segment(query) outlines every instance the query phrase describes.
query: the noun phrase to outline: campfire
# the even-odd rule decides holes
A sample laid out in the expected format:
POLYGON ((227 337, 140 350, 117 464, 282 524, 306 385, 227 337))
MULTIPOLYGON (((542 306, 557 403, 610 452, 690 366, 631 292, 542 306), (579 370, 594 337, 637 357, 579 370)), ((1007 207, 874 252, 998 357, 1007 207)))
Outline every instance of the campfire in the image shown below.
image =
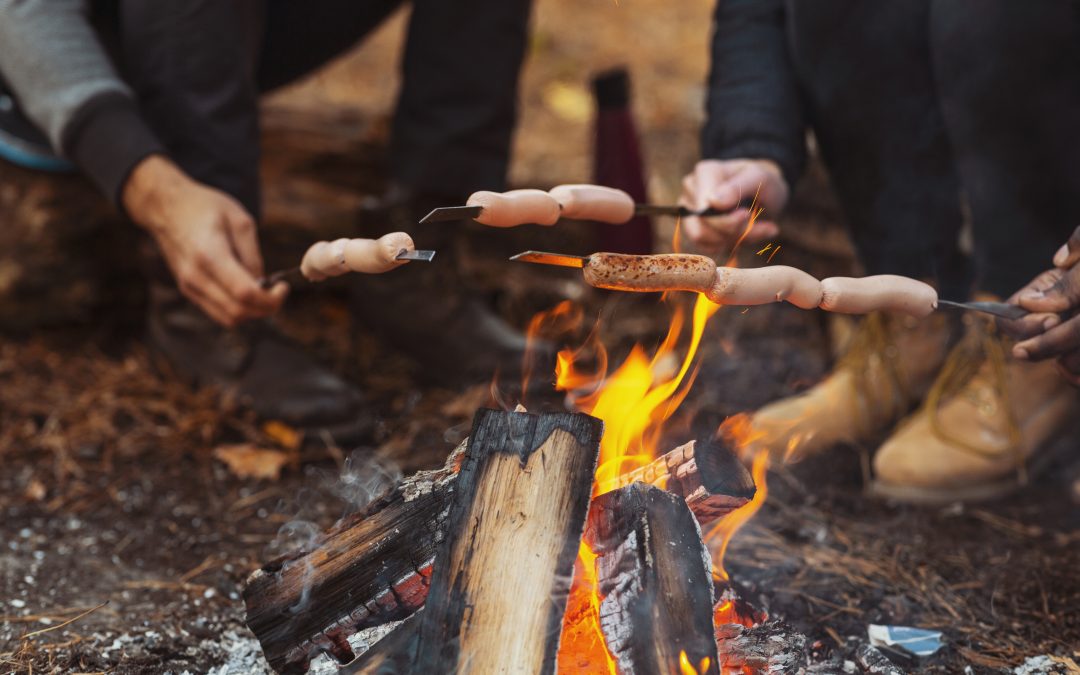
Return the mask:
MULTIPOLYGON (((315 655, 326 653, 353 672, 721 673, 744 658, 718 649, 718 640, 732 649, 743 629, 766 618, 732 592, 722 559, 729 540, 764 502, 767 454, 757 455, 749 471, 739 456, 748 440, 739 419, 729 420, 714 435, 664 449, 665 427, 686 397, 697 374, 695 356, 707 323, 720 307, 699 294, 690 312, 677 305, 666 337, 651 355, 639 344, 614 372, 608 372, 608 354, 594 331, 580 348, 559 352, 554 383, 575 413, 532 414, 523 409, 477 411, 469 438, 456 448, 441 469, 419 472, 334 526, 311 549, 273 561, 251 575, 244 593, 249 623, 271 665, 280 672, 304 673, 315 655), (356 656, 357 632, 371 648, 356 656)), ((529 334, 578 330, 583 319, 580 308, 565 302, 533 319, 529 334)))

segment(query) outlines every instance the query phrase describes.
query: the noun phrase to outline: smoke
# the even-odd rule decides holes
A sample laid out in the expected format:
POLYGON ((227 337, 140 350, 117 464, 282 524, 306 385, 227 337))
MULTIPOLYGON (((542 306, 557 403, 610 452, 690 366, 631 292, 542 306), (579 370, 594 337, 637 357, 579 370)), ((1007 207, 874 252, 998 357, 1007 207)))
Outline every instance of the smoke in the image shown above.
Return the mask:
POLYGON ((307 553, 319 545, 322 533, 336 513, 341 519, 359 511, 394 488, 403 476, 395 464, 377 457, 372 449, 358 449, 347 455, 339 472, 332 472, 322 468, 311 466, 305 468, 307 486, 298 491, 294 499, 278 503, 278 514, 290 514, 290 519, 280 527, 275 538, 267 547, 266 554, 268 558, 286 558, 283 568, 301 566, 301 591, 299 600, 288 609, 294 615, 306 611, 311 601, 314 567, 307 553))

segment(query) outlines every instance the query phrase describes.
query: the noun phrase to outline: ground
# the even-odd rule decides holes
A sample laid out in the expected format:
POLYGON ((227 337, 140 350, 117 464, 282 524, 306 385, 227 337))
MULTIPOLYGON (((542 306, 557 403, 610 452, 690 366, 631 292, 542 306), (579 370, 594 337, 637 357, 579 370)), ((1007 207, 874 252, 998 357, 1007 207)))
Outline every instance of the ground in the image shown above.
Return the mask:
MULTIPOLYGON (((287 429, 264 427, 210 390, 196 392, 160 376, 139 342, 137 300, 117 300, 99 319, 0 339, 0 672, 265 672, 258 645, 244 625, 239 591, 247 573, 307 532, 327 526, 364 496, 342 487, 438 464, 465 433, 474 408, 493 402, 488 382, 452 391, 424 385, 407 359, 349 322, 340 288, 297 294, 282 320, 287 331, 361 385, 380 420, 370 448, 294 447, 287 429), (244 443, 276 451, 284 463, 279 479, 240 478, 214 455, 244 443)), ((876 502, 863 494, 862 452, 842 448, 826 456, 772 473, 769 498, 759 515, 736 536, 728 566, 746 596, 809 637, 819 658, 849 657, 873 622, 941 629, 947 645, 939 654, 919 662, 898 662, 909 672, 997 672, 1042 654, 1070 657, 1080 644, 1080 519, 1070 489, 1078 469, 1065 461, 1013 497, 983 505, 926 509, 876 502)), ((548 1, 540 4, 524 87, 523 125, 512 175, 519 186, 588 179, 588 73, 620 61, 632 65, 637 115, 648 157, 650 190, 658 201, 674 198, 681 173, 692 161, 702 98, 708 3, 548 1)), ((718 313, 705 336, 700 377, 672 427, 672 441, 807 386, 825 373, 831 358, 823 316, 784 306, 718 313)), ((398 16, 360 52, 271 102, 275 110, 348 109, 364 122, 365 147, 382 147, 381 122, 392 99, 392 81, 369 73, 389 73, 405 16, 398 16)), ((849 255, 818 182, 804 186, 779 260, 818 272, 843 270, 849 255)), ((671 317, 669 306, 613 294, 581 295, 591 314, 605 316, 604 338, 618 360, 635 341, 654 347, 671 317)), ((563 294, 532 292, 552 276, 535 269, 491 293, 507 316, 519 325, 563 294)), ((473 250, 480 280, 501 279, 504 254, 552 233, 525 231, 473 250)), ((526 403, 536 409, 561 405, 558 395, 539 393, 526 403)), ((351 186, 357 194, 376 192, 380 164, 373 158, 374 179, 351 186)), ((497 402, 515 402, 514 392, 503 389, 497 402)), ((671 238, 667 223, 657 239, 671 238)))

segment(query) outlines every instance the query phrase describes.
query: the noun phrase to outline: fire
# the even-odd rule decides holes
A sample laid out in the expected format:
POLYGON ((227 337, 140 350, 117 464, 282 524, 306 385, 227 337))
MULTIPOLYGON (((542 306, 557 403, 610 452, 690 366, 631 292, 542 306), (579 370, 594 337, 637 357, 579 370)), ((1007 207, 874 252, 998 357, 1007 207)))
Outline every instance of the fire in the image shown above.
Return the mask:
POLYGON ((696 675, 707 672, 711 663, 711 659, 705 656, 701 661, 697 669, 691 664, 685 650, 680 651, 679 663, 681 675, 696 675))
POLYGON ((556 389, 570 392, 591 388, 591 392, 576 398, 575 407, 605 421, 605 431, 601 444, 599 464, 596 474, 597 495, 607 491, 620 475, 649 463, 660 454, 658 446, 664 425, 686 397, 697 373, 694 361, 707 322, 721 307, 698 294, 692 313, 689 344, 677 370, 671 371, 685 321, 683 307, 677 306, 665 338, 651 358, 640 345, 635 346, 624 363, 610 376, 606 376, 607 356, 604 346, 594 339, 592 346, 600 370, 583 373, 575 365, 583 350, 564 350, 558 354, 556 370, 556 389))
POLYGON ((713 574, 717 579, 727 581, 730 577, 724 566, 724 560, 729 545, 736 532, 755 515, 764 503, 768 492, 766 479, 769 465, 769 452, 762 449, 753 456, 751 472, 757 489, 751 502, 720 520, 705 536, 706 542, 711 545, 713 560, 713 574))

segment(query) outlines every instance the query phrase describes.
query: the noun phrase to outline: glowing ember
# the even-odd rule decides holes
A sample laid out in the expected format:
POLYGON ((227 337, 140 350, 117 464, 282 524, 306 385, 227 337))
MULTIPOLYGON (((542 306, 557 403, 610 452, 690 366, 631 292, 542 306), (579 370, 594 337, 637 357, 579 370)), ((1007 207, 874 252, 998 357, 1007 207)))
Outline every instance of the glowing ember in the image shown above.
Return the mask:
POLYGON ((615 663, 609 652, 600 628, 599 615, 600 599, 595 561, 597 557, 583 540, 575 566, 574 578, 564 618, 564 624, 557 659, 557 672, 617 673, 615 663))

